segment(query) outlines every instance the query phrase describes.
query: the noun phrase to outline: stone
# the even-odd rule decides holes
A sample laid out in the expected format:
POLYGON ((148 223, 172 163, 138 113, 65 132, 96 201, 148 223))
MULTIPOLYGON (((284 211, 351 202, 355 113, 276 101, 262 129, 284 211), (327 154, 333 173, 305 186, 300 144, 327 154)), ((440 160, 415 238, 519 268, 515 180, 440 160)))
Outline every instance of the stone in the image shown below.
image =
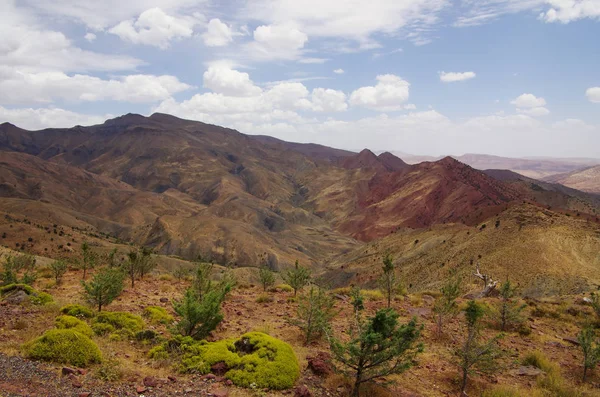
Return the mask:
POLYGON ((216 363, 211 366, 211 372, 216 375, 221 377, 225 375, 225 374, 229 369, 225 363, 221 361, 216 363))
POLYGON ((73 378, 71 378, 71 383, 74 388, 81 388, 83 386, 81 382, 81 381, 73 376, 73 378))
POLYGON ((333 372, 330 362, 331 358, 329 354, 323 352, 319 352, 316 356, 307 358, 308 362, 308 367, 315 375, 322 376, 327 376, 333 372))
POLYGON ((569 337, 563 337, 562 339, 567 342, 571 343, 578 346, 580 345, 579 340, 578 342, 577 338, 569 337))
POLYGON ((77 369, 78 374, 82 375, 86 375, 87 374, 87 370, 83 369, 79 368, 81 369, 77 369))
POLYGON ((426 295, 422 295, 422 299, 426 304, 431 306, 432 305, 435 303, 435 299, 433 296, 425 294, 426 295))
POLYGON ((63 376, 74 374, 78 371, 74 369, 69 367, 63 367, 61 371, 63 376))
POLYGON ((161 297, 163 298, 160 298, 160 302, 163 303, 168 303, 169 301, 169 299, 165 297, 161 297))
POLYGON ((299 385, 301 386, 297 386, 294 391, 294 397, 312 397, 312 395, 310 391, 306 385, 299 385))
POLYGON ((229 393, 227 389, 222 388, 212 391, 211 393, 213 397, 228 397, 229 395, 229 393))
POLYGON ((17 290, 17 291, 9 293, 4 299, 4 302, 14 305, 18 305, 22 303, 28 299, 28 294, 21 290, 17 290))
POLYGON ((141 394, 147 391, 146 387, 142 386, 137 386, 136 388, 136 392, 139 394, 141 394))
POLYGON ((216 379, 216 375, 215 375, 211 373, 205 375, 200 379, 204 380, 209 381, 207 380, 212 380, 216 379))
POLYGON ((536 367, 532 366, 521 366, 517 369, 516 374, 519 376, 530 376, 535 377, 544 373, 545 372, 536 367))
POLYGON ((173 382, 177 382, 177 378, 174 376, 170 375, 166 378, 170 381, 173 382))
POLYGON ((91 392, 81 392, 83 393, 79 393, 78 396, 79 397, 89 397, 91 394, 91 392))
POLYGON ((158 380, 155 378, 150 376, 143 378, 143 382, 144 386, 154 388, 158 386, 158 380))

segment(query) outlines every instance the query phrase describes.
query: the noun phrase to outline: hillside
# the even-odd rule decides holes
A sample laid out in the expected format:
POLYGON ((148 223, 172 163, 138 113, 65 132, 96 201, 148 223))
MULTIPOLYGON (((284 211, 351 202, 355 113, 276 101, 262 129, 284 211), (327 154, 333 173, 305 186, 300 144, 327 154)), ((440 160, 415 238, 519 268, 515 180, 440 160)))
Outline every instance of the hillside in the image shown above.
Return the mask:
POLYGON ((562 184, 571 188, 591 193, 600 194, 600 166, 595 166, 580 170, 576 170, 571 172, 550 176, 544 179, 545 181, 562 184))

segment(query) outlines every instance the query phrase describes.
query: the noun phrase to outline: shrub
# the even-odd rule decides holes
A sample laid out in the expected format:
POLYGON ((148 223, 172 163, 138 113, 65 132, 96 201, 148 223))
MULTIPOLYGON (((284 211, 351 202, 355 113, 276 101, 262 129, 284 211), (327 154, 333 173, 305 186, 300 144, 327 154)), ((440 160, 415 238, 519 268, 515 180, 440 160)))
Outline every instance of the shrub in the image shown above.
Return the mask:
POLYGON ((61 313, 71 316, 76 317, 80 317, 91 318, 94 316, 94 312, 90 309, 84 306, 76 304, 68 304, 70 305, 63 306, 60 310, 61 313))
POLYGON ((386 299, 384 295, 381 291, 377 290, 362 290, 361 293, 363 294, 364 298, 370 301, 381 301, 385 299, 386 299))
POLYGON ((46 332, 38 338, 23 345, 23 351, 26 357, 33 359, 48 361, 64 364, 68 364, 80 367, 85 367, 92 363, 100 363, 102 359, 101 353, 97 345, 88 337, 72 329, 53 329, 46 332))
POLYGON ((270 295, 266 293, 262 293, 256 298, 256 302, 259 303, 268 303, 273 302, 274 298, 270 295))
POLYGON ((337 313, 334 307, 334 300, 322 289, 317 287, 311 286, 310 290, 307 294, 303 295, 299 298, 299 302, 297 310, 297 318, 292 320, 291 323, 299 327, 304 332, 304 344, 307 345, 314 340, 318 339, 329 330, 331 321, 337 313))
POLYGON ((149 306, 144 309, 143 316, 149 319, 151 323, 170 324, 173 322, 173 316, 167 313, 167 312, 164 308, 156 306, 149 306))
POLYGON ((108 382, 116 381, 122 378, 123 374, 120 363, 117 359, 111 359, 107 360, 100 365, 96 371, 96 377, 101 380, 108 382))
POLYGON ((99 312, 101 311, 102 307, 111 303, 115 298, 121 294, 123 288, 124 276, 122 272, 118 269, 105 268, 98 272, 89 283, 82 281, 82 285, 84 289, 86 298, 89 303, 97 307, 99 312))
POLYGON ((26 284, 10 284, 0 288, 0 296, 5 296, 19 290, 25 292, 29 297, 30 302, 36 305, 43 305, 54 302, 51 295, 43 292, 38 291, 26 284))
POLYGON ((293 290, 293 289, 290 285, 286 284, 279 284, 274 288, 282 292, 292 292, 293 290))
POLYGON ((134 338, 136 334, 132 331, 128 329, 124 328, 113 331, 108 337, 110 341, 122 341, 129 340, 134 338))
POLYGON ((61 283, 62 279, 68 268, 66 262, 59 260, 50 264, 50 269, 55 279, 57 286, 61 283))
POLYGON ((92 337, 94 333, 91 327, 86 323, 82 321, 75 317, 67 315, 60 315, 55 320, 55 327, 58 329, 72 329, 85 335, 89 337, 92 337))
POLYGON ((273 273, 268 267, 264 266, 262 266, 259 270, 259 278, 260 282, 263 287, 263 291, 266 292, 268 288, 269 288, 275 284, 275 277, 273 273))
POLYGON ((111 324, 103 323, 93 323, 91 327, 95 334, 99 336, 105 336, 103 335, 109 334, 115 331, 115 329, 111 324))
POLYGON ((101 312, 95 317, 94 324, 102 323, 111 325, 115 330, 125 329, 130 331, 133 333, 138 332, 144 329, 145 324, 141 317, 130 313, 124 312, 101 312))
POLYGON ((183 347, 186 352, 182 361, 182 371, 187 372, 193 372, 208 373, 212 365, 223 362, 227 369, 224 376, 229 379, 237 386, 276 389, 286 389, 292 387, 300 374, 299 364, 293 350, 287 343, 265 334, 257 332, 251 332, 243 335, 238 339, 229 339, 211 343, 199 342, 183 347))
POLYGON ((145 329, 147 330, 140 331, 135 334, 135 339, 139 341, 150 341, 155 340, 158 336, 158 334, 154 331, 149 329, 145 329))
POLYGON ((552 362, 545 356, 543 352, 537 350, 529 353, 523 358, 522 363, 523 365, 536 367, 547 373, 554 373, 559 371, 558 365, 552 362))
POLYGON ((515 288, 511 285, 510 281, 506 281, 501 287, 499 291, 500 295, 500 300, 493 310, 496 320, 501 331, 506 331, 509 329, 514 328, 518 329, 524 321, 524 316, 520 313, 528 306, 525 304, 521 304, 513 299, 515 294, 515 288))
POLYGON ((306 268, 299 266, 297 259, 294 266, 294 267, 286 272, 283 278, 286 283, 291 286, 294 292, 294 296, 297 296, 297 291, 301 289, 308 284, 311 278, 310 271, 306 268))
POLYGON ((392 255, 388 254, 384 257, 383 262, 382 271, 383 271, 382 275, 379 280, 378 280, 381 292, 387 299, 387 307, 390 308, 392 299, 396 294, 399 284, 398 280, 396 276, 396 269, 393 263, 392 255))
POLYGON ((219 288, 213 289, 204 294, 202 298, 200 298, 197 291, 191 287, 187 289, 182 299, 173 303, 174 309, 178 315, 182 317, 176 326, 177 330, 184 336, 190 336, 196 339, 201 339, 206 337, 222 321, 223 317, 221 310, 221 304, 231 289, 231 285, 227 283, 219 288))

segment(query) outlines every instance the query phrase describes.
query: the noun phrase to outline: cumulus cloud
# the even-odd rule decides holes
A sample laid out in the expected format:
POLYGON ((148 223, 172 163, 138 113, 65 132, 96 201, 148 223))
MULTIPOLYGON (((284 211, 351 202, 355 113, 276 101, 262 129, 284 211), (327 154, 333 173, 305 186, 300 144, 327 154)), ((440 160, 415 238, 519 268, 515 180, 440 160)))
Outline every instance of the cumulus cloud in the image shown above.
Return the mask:
POLYGON ((297 28, 296 24, 288 23, 283 24, 261 25, 255 29, 253 35, 254 41, 250 43, 246 46, 246 54, 253 59, 258 60, 292 60, 299 59, 302 54, 302 50, 308 40, 308 35, 297 28))
POLYGON ((534 108, 518 109, 517 110, 519 113, 526 114, 533 117, 538 117, 545 116, 550 114, 550 112, 547 108, 543 107, 532 107, 534 108))
POLYGON ((223 66, 210 66, 205 72, 203 76, 204 83, 204 87, 209 89, 217 93, 233 96, 254 96, 259 95, 262 91, 262 89, 254 84, 247 73, 242 72, 223 66))
POLYGON ((202 34, 202 38, 205 45, 211 47, 219 47, 227 45, 233 41, 233 34, 231 28, 226 24, 217 18, 218 19, 211 19, 207 26, 207 31, 202 34))
POLYGON ((164 49, 169 47, 171 40, 191 37, 193 33, 193 28, 203 17, 197 13, 193 16, 176 17, 166 14, 161 8, 151 8, 141 13, 137 19, 122 21, 107 32, 117 35, 123 40, 136 44, 140 44, 154 46, 164 49))
POLYGON ((84 37, 87 41, 92 42, 97 38, 96 34, 89 32, 87 33, 86 33, 84 37))
POLYGON ((336 74, 343 74, 346 72, 343 69, 339 68, 332 71, 336 74))
POLYGON ((593 87, 586 90, 586 96, 588 100, 594 103, 600 103, 600 87, 593 87))
POLYGON ((322 112, 338 112, 347 110, 348 106, 346 100, 347 99, 346 94, 341 91, 331 89, 319 88, 315 88, 312 92, 311 98, 312 100, 312 110, 322 112))
POLYGON ((524 93, 512 101, 510 102, 518 108, 531 108, 542 107, 546 105, 546 102, 544 98, 538 97, 532 94, 524 93))
POLYGON ((443 72, 439 72, 440 81, 447 83, 465 81, 476 77, 476 73, 470 71, 468 72, 445 72, 441 71, 443 72))
POLYGON ((598 19, 600 18, 600 1, 596 0, 547 0, 547 2, 551 7, 550 9, 540 15, 540 18, 547 22, 554 22, 567 23, 581 19, 587 18, 598 19))
POLYGON ((48 128, 65 128, 72 127, 76 125, 93 125, 102 123, 113 116, 109 114, 103 116, 82 114, 59 108, 30 108, 10 109, 0 106, 0 120, 12 123, 22 128, 33 130, 48 128))
POLYGON ((381 111, 389 111, 402 110, 404 102, 409 99, 409 83, 396 75, 390 74, 376 76, 378 82, 376 86, 370 86, 362 87, 352 92, 349 103, 353 106, 358 106, 381 111))
POLYGON ((8 68, 0 67, 0 91, 4 93, 0 98, 0 104, 25 104, 39 102, 52 102, 56 100, 63 100, 72 102, 110 100, 138 103, 149 103, 166 99, 174 94, 192 88, 187 84, 180 82, 176 77, 167 75, 160 76, 148 75, 129 75, 107 80, 92 76, 78 74, 70 76, 62 72, 49 72, 31 73, 14 71, 8 68))

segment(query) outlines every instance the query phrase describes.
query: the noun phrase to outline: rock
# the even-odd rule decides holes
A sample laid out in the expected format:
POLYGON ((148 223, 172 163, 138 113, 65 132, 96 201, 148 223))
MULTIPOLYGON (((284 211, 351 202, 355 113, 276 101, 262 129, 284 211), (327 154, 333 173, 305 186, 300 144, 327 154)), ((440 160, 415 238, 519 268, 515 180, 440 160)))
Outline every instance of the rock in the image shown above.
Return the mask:
POLYGON ((532 366, 521 366, 516 370, 516 375, 521 376, 530 376, 535 377, 544 373, 545 372, 536 367, 532 366))
POLYGON ((563 340, 578 346, 580 345, 579 340, 578 342, 577 338, 569 337, 562 337, 563 340))
POLYGON ((211 372, 216 375, 221 377, 225 375, 225 374, 229 369, 225 363, 226 362, 218 362, 211 366, 211 372))
POLYGON ((225 382, 225 385, 230 386, 234 385, 233 384, 233 382, 229 379, 228 378, 225 382))
POLYGON ((431 317, 431 309, 422 307, 424 308, 410 308, 407 310, 410 315, 424 318, 428 318, 431 317))
POLYGON ((170 375, 166 378, 170 381, 173 382, 177 382, 177 378, 174 376, 170 375))
POLYGON ((306 385, 299 385, 301 386, 297 386, 294 391, 294 397, 312 397, 312 395, 310 391, 306 385))
POLYGON ((332 368, 330 362, 331 358, 328 354, 323 352, 319 352, 316 356, 307 358, 308 362, 308 367, 315 375, 322 376, 326 376, 332 373, 332 368))
POLYGON ((215 375, 211 373, 210 373, 208 374, 207 374, 201 377, 201 379, 206 381, 211 380, 212 380, 216 379, 216 375, 215 375))
POLYGON ((14 305, 18 305, 22 303, 28 299, 28 294, 21 290, 17 290, 8 294, 4 299, 4 302, 14 305))
POLYGON ((83 369, 79 368, 81 369, 77 369, 78 374, 82 375, 86 375, 87 374, 87 370, 83 369))
POLYGON ((89 397, 91 394, 91 392, 81 392, 83 393, 79 393, 78 396, 79 397, 89 397))
POLYGON ((422 295, 422 300, 428 305, 432 305, 435 303, 435 299, 433 296, 425 294, 426 295, 422 295))
POLYGON ((136 392, 139 394, 141 394, 147 391, 146 387, 142 386, 137 386, 136 388, 136 392))
POLYGON ((158 386, 158 381, 156 378, 148 376, 143 379, 143 382, 144 386, 154 388, 158 386))
POLYGON ((74 369, 69 367, 63 367, 61 372, 63 376, 74 374, 76 374, 77 370, 74 369))
POLYGON ((74 388, 81 388, 83 386, 81 382, 77 378, 72 375, 74 377, 72 378, 71 379, 71 383, 74 388))
POLYGON ((163 298, 160 298, 160 302, 163 303, 168 303, 169 301, 169 299, 165 297, 161 297, 163 298))
POLYGON ((212 396, 215 397, 228 397, 229 395, 229 393, 227 389, 221 388, 211 392, 212 396))

